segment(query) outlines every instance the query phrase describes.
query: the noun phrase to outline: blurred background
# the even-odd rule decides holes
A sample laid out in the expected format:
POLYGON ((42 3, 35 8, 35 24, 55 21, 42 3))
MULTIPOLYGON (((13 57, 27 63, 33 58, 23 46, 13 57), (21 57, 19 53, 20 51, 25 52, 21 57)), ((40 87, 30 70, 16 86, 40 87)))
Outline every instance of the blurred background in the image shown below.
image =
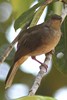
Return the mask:
MULTIPOLYGON (((20 67, 15 77, 12 85, 9 89, 5 90, 5 85, 4 83, 8 72, 12 64, 15 51, 16 51, 16 46, 15 44, 14 48, 10 54, 5 61, 1 64, 0 65, 0 100, 9 100, 17 98, 28 95, 29 90, 31 87, 38 72, 39 72, 39 68, 40 64, 35 61, 32 60, 30 56, 20 67)), ((0 0, 0 58, 5 51, 8 46, 18 34, 20 32, 21 28, 20 28, 15 31, 14 27, 14 23, 17 18, 24 12, 30 8, 37 3, 38 3, 38 0, 0 0)), ((67 75, 63 74, 63 73, 58 71, 54 64, 50 61, 48 70, 45 76, 42 80, 41 84, 36 94, 38 95, 49 96, 55 97, 58 100, 67 100, 67 75)), ((59 2, 55 2, 57 3, 52 3, 46 7, 43 13, 38 22, 38 24, 42 23, 46 17, 47 14, 47 18, 52 12, 54 12, 60 13, 61 10, 64 10, 63 5, 63 3, 59 2)), ((41 55, 36 57, 42 62, 44 61, 44 55, 41 55)), ((60 54, 63 58, 64 54, 61 52, 61 48, 57 56, 60 60, 60 54)), ((65 11, 67 11, 67 5, 66 7, 65 5, 66 9, 65 11)), ((63 31, 67 32, 67 29, 63 31)), ((66 68, 67 66, 67 62, 65 66, 66 68)), ((67 45, 66 48, 67 50, 67 45)))

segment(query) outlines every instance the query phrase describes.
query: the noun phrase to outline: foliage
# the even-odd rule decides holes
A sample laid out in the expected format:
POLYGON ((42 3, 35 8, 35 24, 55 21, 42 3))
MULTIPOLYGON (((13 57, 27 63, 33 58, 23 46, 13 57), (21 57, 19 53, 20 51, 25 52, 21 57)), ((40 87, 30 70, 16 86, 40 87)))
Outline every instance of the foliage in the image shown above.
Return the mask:
POLYGON ((65 74, 67 74, 67 67, 66 69, 67 63, 67 26, 66 28, 67 24, 67 17, 66 15, 64 22, 63 21, 61 29, 62 31, 62 36, 61 40, 56 49, 56 52, 54 57, 53 58, 54 62, 54 66, 60 71, 65 74), (57 56, 58 54, 59 56, 60 57, 57 56), (60 54, 62 55, 59 55, 60 54))
POLYGON ((29 97, 25 97, 17 99, 15 100, 34 100, 32 99, 37 100, 56 100, 56 99, 49 97, 37 96, 27 96, 29 97))

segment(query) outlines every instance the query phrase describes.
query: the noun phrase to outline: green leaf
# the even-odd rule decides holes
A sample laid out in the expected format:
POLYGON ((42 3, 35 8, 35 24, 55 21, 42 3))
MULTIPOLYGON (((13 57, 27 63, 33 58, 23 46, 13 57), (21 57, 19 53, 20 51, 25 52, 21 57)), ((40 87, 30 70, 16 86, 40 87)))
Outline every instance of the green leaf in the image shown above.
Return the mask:
POLYGON ((41 1, 28 10, 20 15, 16 20, 14 25, 15 29, 17 29, 22 26, 27 22, 34 16, 35 12, 35 11, 41 4, 45 2, 44 0, 41 1))
POLYGON ((57 2, 53 1, 53 2, 49 4, 46 17, 46 21, 49 17, 50 18, 51 15, 56 14, 61 15, 63 6, 62 2, 58 1, 57 2))
POLYGON ((28 9, 29 9, 30 6, 34 0, 12 0, 10 1, 12 5, 15 18, 17 18, 20 14, 24 12, 28 9))
POLYGON ((15 100, 57 100, 51 97, 38 96, 26 96, 28 97, 23 97, 15 100))
POLYGON ((53 64, 58 70, 65 74, 67 74, 67 15, 63 23, 62 22, 62 27, 61 28, 63 35, 62 33, 62 37, 61 40, 56 48, 56 53, 54 57, 53 58, 54 63, 53 64))

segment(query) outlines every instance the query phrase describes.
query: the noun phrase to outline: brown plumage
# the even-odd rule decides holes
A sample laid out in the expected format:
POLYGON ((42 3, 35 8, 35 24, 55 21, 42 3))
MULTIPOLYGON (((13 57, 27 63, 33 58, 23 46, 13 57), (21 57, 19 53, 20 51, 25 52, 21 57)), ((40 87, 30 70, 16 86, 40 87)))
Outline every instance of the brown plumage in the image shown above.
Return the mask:
POLYGON ((19 37, 17 48, 17 50, 15 54, 14 62, 7 76, 6 81, 6 88, 9 87, 11 86, 9 85, 11 85, 17 70, 18 70, 19 66, 30 56, 36 56, 41 54, 45 54, 49 52, 53 49, 55 48, 59 41, 62 33, 61 32, 60 28, 61 24, 61 19, 62 19, 61 17, 57 15, 53 15, 48 21, 42 24, 38 25, 35 26, 24 31, 23 31, 22 35, 23 33, 23 35, 19 37))

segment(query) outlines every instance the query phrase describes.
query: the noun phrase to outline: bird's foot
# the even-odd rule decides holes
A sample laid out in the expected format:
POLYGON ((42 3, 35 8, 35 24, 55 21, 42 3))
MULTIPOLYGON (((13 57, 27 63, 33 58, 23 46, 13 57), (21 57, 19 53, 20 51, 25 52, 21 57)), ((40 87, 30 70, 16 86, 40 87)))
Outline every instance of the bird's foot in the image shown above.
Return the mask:
POLYGON ((45 67, 46 73, 47 71, 48 66, 44 63, 42 63, 40 67, 41 70, 43 65, 44 69, 45 67))
POLYGON ((47 73, 47 70, 48 66, 44 63, 43 63, 38 60, 37 60, 35 56, 32 56, 31 58, 41 64, 40 68, 40 70, 42 65, 45 69, 46 71, 47 73))

